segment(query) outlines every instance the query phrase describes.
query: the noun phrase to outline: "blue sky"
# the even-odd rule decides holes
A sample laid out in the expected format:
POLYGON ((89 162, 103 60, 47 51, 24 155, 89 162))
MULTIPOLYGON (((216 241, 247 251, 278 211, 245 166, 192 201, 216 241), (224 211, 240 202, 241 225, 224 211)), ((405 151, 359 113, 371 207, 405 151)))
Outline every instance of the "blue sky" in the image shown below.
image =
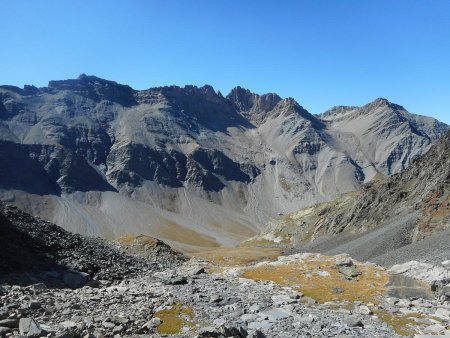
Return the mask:
POLYGON ((84 73, 126 83, 139 90, 160 85, 210 84, 225 94, 237 84, 258 93, 275 92, 284 97, 291 96, 312 113, 320 113, 334 105, 362 105, 378 97, 385 97, 415 113, 434 116, 450 124, 450 0, 319 0, 301 1, 225 0, 159 1, 141 0, 92 1, 44 0, 36 1, 11 0, 2 2, 0 10, 0 84, 45 86, 49 80, 72 78, 84 73))

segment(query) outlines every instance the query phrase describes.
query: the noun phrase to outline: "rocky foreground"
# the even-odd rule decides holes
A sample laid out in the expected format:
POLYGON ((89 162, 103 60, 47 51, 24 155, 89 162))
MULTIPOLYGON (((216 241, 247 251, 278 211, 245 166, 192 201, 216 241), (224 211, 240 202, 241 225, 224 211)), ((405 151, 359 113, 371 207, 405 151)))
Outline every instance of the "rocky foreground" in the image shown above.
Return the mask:
MULTIPOLYGON (((146 274, 113 282, 103 281, 96 285, 88 284, 78 289, 46 287, 42 282, 25 286, 3 284, 1 289, 0 330, 3 336, 52 337, 113 337, 128 336, 157 337, 171 335, 175 337, 396 337, 421 332, 437 334, 445 332, 449 319, 450 303, 434 299, 426 300, 417 298, 403 299, 380 295, 375 304, 358 301, 349 302, 341 300, 318 303, 313 299, 292 287, 270 281, 260 281, 242 277, 246 272, 263 267, 284 267, 319 258, 325 260, 329 258, 312 255, 295 255, 280 259, 274 263, 267 262, 241 268, 225 268, 218 272, 207 272, 206 267, 212 268, 207 262, 193 259, 176 269, 169 269, 152 275, 146 274)), ((359 272, 366 273, 365 265, 354 265, 350 259, 340 256, 334 259, 342 276, 358 287, 356 278, 359 272)), ((332 281, 333 276, 325 268, 318 271, 317 267, 309 272, 332 281)), ((339 295, 347 291, 336 287, 332 292, 339 295)))
MULTIPOLYGON (((174 337, 390 337, 445 333, 450 323, 450 308, 448 286, 450 275, 445 265, 439 268, 419 263, 410 263, 392 268, 390 272, 374 264, 357 262, 344 255, 330 257, 317 254, 299 254, 281 257, 274 261, 240 264, 229 259, 227 266, 218 265, 196 257, 189 259, 159 241, 143 236, 126 236, 115 242, 88 238, 68 233, 54 225, 29 216, 15 208, 2 205, 0 211, 2 249, 0 253, 0 337, 160 337, 170 335, 174 337)), ((232 251, 235 258, 245 251, 240 247, 232 251)))
POLYGON ((218 274, 206 274, 199 265, 187 265, 183 271, 168 270, 156 276, 142 276, 113 283, 102 283, 96 287, 86 286, 76 290, 48 288, 41 283, 24 287, 3 285, 1 299, 3 306, 0 311, 0 332, 6 336, 24 335, 30 337, 50 336, 61 337, 154 336, 173 333, 179 337, 197 336, 202 337, 293 337, 333 337, 338 335, 356 337, 392 337, 396 335, 388 325, 366 314, 355 313, 342 309, 332 309, 328 306, 315 304, 313 300, 290 288, 283 288, 274 283, 260 282, 236 278, 224 278, 218 274))

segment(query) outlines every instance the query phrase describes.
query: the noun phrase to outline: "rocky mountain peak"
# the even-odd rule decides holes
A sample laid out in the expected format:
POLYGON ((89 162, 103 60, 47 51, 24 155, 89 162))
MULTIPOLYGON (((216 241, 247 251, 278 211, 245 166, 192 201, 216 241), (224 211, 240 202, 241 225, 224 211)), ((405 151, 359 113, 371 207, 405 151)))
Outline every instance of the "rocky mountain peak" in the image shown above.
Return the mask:
POLYGON ((323 113, 319 115, 319 117, 326 120, 328 118, 334 117, 345 114, 346 113, 352 110, 358 109, 358 107, 356 106, 348 106, 338 105, 340 106, 335 106, 331 108, 323 113))
POLYGON ((361 107, 362 112, 367 113, 371 113, 376 110, 379 109, 387 109, 400 111, 401 110, 405 111, 405 108, 401 106, 391 102, 388 100, 384 98, 378 98, 373 101, 361 107))
POLYGON ((267 116, 267 113, 275 107, 277 103, 281 101, 281 97, 274 93, 269 93, 261 95, 254 93, 247 89, 238 86, 233 88, 226 98, 234 105, 236 110, 256 124, 259 124, 263 122, 267 116))
POLYGON ((296 100, 291 97, 283 99, 277 104, 273 110, 273 117, 294 115, 298 115, 302 118, 311 122, 315 128, 321 129, 323 127, 323 123, 316 117, 310 113, 299 104, 296 100))
POLYGON ((89 76, 82 73, 77 79, 59 80, 55 80, 49 81, 48 88, 51 90, 64 90, 71 91, 79 95, 87 97, 96 101, 106 100, 118 103, 124 106, 131 106, 136 104, 136 101, 134 97, 135 91, 129 86, 120 84, 114 81, 107 80, 94 76, 89 76))

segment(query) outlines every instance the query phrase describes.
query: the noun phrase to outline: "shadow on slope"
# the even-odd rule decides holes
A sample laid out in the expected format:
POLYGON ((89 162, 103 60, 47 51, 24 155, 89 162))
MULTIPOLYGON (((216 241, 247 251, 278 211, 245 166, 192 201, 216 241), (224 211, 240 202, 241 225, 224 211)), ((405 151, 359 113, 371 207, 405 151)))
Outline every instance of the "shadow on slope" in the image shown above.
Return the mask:
POLYGON ((4 141, 0 141, 0 159, 2 163, 0 167, 0 187, 7 190, 12 189, 21 190, 33 194, 44 195, 48 194, 59 195, 64 191, 68 192, 77 191, 116 191, 84 158, 59 146, 37 145, 25 145, 4 141))

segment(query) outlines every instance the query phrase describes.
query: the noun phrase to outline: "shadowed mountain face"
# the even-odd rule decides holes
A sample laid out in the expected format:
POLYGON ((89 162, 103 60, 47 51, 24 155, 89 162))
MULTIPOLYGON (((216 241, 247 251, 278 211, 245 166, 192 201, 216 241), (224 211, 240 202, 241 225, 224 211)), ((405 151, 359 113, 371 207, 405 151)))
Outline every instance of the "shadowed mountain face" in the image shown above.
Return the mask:
POLYGON ((279 213, 287 213, 302 207, 329 200, 340 194, 358 189, 363 183, 371 181, 377 173, 388 175, 397 173, 406 168, 414 157, 427 151, 449 127, 433 119, 410 114, 402 107, 381 98, 363 107, 336 107, 319 116, 312 115, 291 98, 283 99, 275 94, 258 95, 237 86, 225 97, 210 86, 161 87, 138 91, 126 86, 92 76, 81 75, 78 79, 50 82, 46 88, 0 86, 0 154, 3 165, 0 169, 0 198, 68 229, 85 234, 113 237, 131 233, 141 233, 167 240, 186 250, 236 243, 254 234, 279 213))

